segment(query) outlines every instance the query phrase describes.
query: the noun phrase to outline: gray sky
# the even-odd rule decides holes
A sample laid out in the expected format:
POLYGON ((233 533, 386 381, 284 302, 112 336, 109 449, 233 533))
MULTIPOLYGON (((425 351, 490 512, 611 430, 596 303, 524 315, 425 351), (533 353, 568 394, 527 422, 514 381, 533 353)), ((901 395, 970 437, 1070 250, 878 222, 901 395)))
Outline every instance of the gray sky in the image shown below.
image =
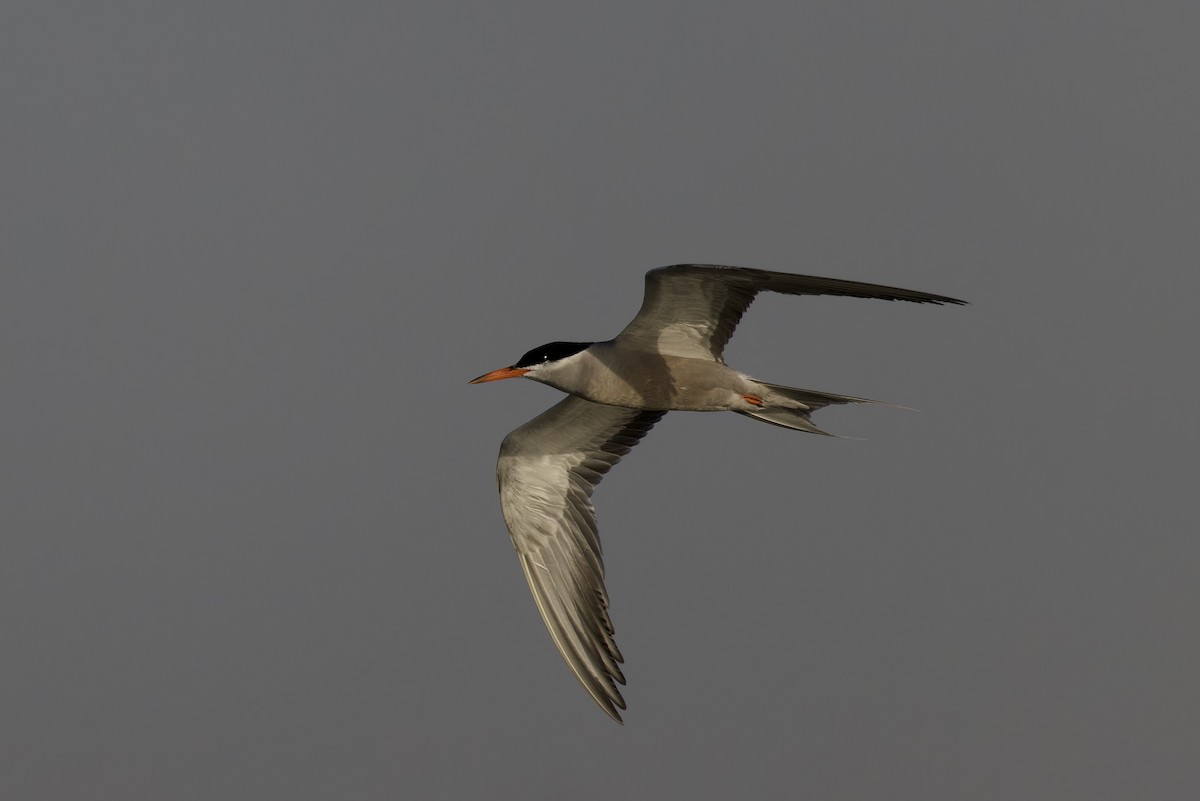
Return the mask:
POLYGON ((0 576, 0 797, 16 799, 332 799, 454 798, 1191 799, 1200 795, 1200 601, 1195 414, 1200 177, 1196 3, 1013 2, 1009 3, 13 3, 0 30, 3 435, 0 576), (731 364, 765 380, 917 406, 826 410, 817 422, 863 442, 798 435, 732 415, 670 414, 596 493, 618 640, 627 658, 627 726, 612 725, 571 678, 537 617, 499 513, 493 469, 500 438, 559 397, 531 381, 469 387, 465 381, 547 341, 608 339, 637 311, 645 269, 688 260, 875 281, 969 299, 969 308, 940 308, 844 299, 760 298, 726 352, 731 364))

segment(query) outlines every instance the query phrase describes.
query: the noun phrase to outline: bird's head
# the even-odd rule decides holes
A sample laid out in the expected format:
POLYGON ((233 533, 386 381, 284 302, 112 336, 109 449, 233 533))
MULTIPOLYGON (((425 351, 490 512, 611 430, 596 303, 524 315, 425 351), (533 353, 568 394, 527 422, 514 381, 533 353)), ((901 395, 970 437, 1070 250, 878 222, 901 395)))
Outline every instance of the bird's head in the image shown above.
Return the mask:
POLYGON ((476 378, 468 383, 475 384, 525 376, 534 380, 541 380, 556 369, 568 363, 572 358, 594 344, 589 342, 552 342, 529 351, 511 366, 497 369, 476 378))

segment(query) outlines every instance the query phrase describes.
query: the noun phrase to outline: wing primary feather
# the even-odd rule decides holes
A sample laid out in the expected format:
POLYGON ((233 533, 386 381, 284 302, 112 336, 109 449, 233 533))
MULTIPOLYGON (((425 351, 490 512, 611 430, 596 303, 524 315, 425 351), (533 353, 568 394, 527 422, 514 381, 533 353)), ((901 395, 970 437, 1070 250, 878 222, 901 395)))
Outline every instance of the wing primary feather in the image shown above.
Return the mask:
POLYGON ((564 624, 562 606, 555 593, 545 586, 544 574, 532 574, 526 571, 531 587, 535 589, 534 596, 542 613, 543 620, 557 648, 579 682, 600 707, 620 722, 619 718, 611 707, 618 700, 623 701, 615 688, 607 688, 602 682, 598 682, 592 669, 584 659, 581 651, 577 646, 573 634, 568 632, 569 621, 564 624))

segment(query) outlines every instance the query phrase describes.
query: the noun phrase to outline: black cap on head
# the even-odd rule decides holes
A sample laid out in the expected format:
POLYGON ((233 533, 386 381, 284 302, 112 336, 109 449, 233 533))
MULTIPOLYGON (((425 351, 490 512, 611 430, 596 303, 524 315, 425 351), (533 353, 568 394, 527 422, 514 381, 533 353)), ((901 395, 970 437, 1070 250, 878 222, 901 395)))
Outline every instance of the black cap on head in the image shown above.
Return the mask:
POLYGON ((552 342, 529 351, 520 358, 512 367, 525 368, 569 357, 584 350, 594 343, 586 342, 552 342))

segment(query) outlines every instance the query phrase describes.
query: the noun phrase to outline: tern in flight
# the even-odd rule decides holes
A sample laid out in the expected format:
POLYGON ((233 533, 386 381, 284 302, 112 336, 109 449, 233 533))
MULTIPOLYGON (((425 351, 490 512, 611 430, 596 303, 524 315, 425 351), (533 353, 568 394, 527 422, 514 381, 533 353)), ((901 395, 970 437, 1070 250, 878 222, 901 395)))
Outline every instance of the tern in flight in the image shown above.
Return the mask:
POLYGON ((617 685, 625 683, 608 608, 600 543, 591 494, 603 477, 668 411, 731 411, 789 429, 825 434, 811 423, 811 413, 828 405, 871 402, 862 398, 760 382, 726 365, 722 353, 742 315, 760 291, 797 295, 832 295, 937 304, 965 304, 950 297, 866 283, 717 265, 679 265, 652 270, 646 275, 644 300, 639 312, 616 338, 601 342, 552 342, 527 352, 516 363, 477 377, 471 384, 524 376, 568 393, 565 399, 505 436, 496 466, 502 512, 539 613, 561 656, 596 703, 618 723, 626 706, 617 685))

